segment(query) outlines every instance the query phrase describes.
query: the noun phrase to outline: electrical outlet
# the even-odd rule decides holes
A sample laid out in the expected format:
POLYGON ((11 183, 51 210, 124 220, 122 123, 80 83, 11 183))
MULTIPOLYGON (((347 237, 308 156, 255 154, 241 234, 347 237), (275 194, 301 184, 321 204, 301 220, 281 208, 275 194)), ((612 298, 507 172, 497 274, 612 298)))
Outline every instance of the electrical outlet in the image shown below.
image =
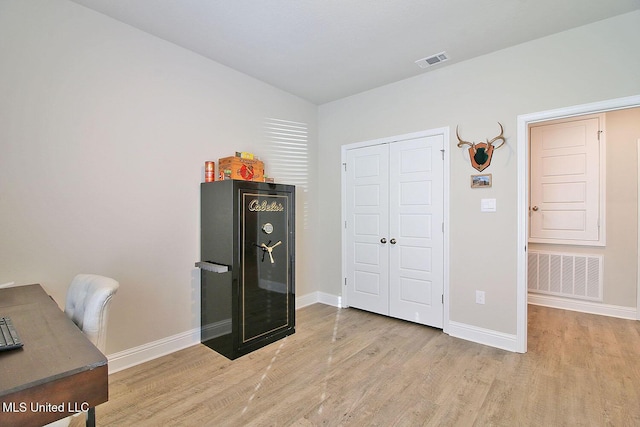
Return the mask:
POLYGON ((477 290, 476 293, 476 303, 479 304, 485 304, 485 293, 486 292, 477 290))

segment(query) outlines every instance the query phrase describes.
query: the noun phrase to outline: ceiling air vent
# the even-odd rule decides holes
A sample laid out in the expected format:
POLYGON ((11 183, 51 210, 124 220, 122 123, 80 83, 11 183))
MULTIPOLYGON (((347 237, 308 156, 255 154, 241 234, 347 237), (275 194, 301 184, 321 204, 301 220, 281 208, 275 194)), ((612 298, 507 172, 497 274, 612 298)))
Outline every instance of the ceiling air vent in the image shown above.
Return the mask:
POLYGON ((449 59, 445 51, 416 61, 414 62, 421 68, 427 68, 445 61, 449 59))

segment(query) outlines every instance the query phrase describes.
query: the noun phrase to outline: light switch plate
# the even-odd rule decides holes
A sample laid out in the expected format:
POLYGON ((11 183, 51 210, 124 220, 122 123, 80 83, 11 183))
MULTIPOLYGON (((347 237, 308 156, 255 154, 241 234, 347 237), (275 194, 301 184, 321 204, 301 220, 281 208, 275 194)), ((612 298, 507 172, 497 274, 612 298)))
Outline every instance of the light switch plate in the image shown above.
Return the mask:
POLYGON ((480 209, 481 207, 481 212, 496 212, 497 208, 496 203, 496 199, 481 199, 481 204, 480 209))

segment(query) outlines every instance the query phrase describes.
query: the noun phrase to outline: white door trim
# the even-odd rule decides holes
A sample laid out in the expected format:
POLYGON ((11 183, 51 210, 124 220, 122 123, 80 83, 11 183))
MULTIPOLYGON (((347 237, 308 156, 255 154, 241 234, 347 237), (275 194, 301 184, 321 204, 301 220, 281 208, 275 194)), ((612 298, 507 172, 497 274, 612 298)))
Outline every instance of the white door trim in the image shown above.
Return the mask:
POLYGON ((638 178, 638 185, 637 189, 638 193, 638 205, 637 209, 638 215, 638 232, 637 239, 638 247, 637 286, 637 296, 636 315, 636 319, 640 321, 640 137, 637 141, 637 156, 638 178))
POLYGON ((346 234, 344 231, 344 225, 346 221, 346 176, 345 169, 347 154, 347 150, 369 146, 395 142, 395 141, 442 135, 444 142, 444 175, 443 179, 444 187, 444 261, 443 289, 444 295, 443 320, 443 331, 448 334, 449 326, 449 279, 450 275, 449 242, 450 238, 449 223, 450 189, 450 129, 447 127, 439 128, 372 140, 353 143, 341 146, 341 199, 342 273, 342 279, 341 306, 347 308, 349 305, 347 298, 347 294, 344 290, 347 274, 346 268, 347 263, 346 254, 346 234))
MULTIPOLYGON (((528 195, 529 158, 528 148, 529 142, 528 125, 532 123, 549 120, 635 107, 640 106, 640 95, 614 99, 604 101, 522 115, 517 116, 517 134, 518 204, 518 232, 517 245, 518 249, 517 262, 517 312, 516 351, 524 354, 527 350, 527 268, 528 228, 528 195)), ((636 310, 638 319, 640 319, 640 296, 636 310)), ((640 280, 638 290, 640 294, 640 280)))

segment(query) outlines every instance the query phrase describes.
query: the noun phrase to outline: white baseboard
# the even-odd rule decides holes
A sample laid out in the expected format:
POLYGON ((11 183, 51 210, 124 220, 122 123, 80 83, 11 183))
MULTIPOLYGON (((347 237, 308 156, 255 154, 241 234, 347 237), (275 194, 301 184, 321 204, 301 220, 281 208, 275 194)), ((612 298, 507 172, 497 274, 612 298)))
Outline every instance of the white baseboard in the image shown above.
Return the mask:
POLYGON ((108 362, 109 374, 114 373, 157 358, 200 343, 200 328, 196 328, 191 330, 172 336, 136 347, 116 353, 108 355, 108 362))
POLYGON ((460 338, 469 341, 514 352, 517 352, 517 338, 515 334, 508 334, 461 323, 452 321, 449 322, 448 334, 453 337, 460 338))
POLYGON ((340 296, 338 296, 318 291, 296 298, 296 310, 316 303, 320 303, 336 307, 341 307, 342 300, 340 296))
POLYGON ((553 296, 528 293, 528 303, 535 305, 568 310, 587 313, 632 320, 637 320, 637 311, 636 307, 631 307, 619 306, 587 301, 575 300, 553 296))
POLYGON ((327 305, 333 306, 336 307, 342 307, 342 300, 341 296, 338 296, 321 292, 317 292, 317 302, 327 305))
MULTIPOLYGON (((189 331, 169 337, 127 350, 109 355, 109 373, 114 373, 200 343, 200 328, 196 328, 189 331)), ((509 351, 517 352, 517 335, 503 333, 457 322, 449 321, 447 332, 450 336, 509 351)), ((529 303, 534 304, 577 311, 606 315, 628 319, 636 319, 636 308, 614 306, 577 301, 567 301, 556 297, 529 295, 529 303)), ((340 296, 319 292, 314 292, 296 298, 296 310, 317 303, 338 307, 342 307, 342 300, 340 296)))
MULTIPOLYGON (((108 355, 109 373, 114 373, 157 358, 183 349, 200 343, 201 332, 199 327, 195 329, 126 350, 114 354, 108 355)), ((315 303, 319 303, 339 307, 341 306, 341 297, 321 292, 313 292, 296 298, 296 310, 315 303)), ((215 336, 216 331, 220 328, 229 325, 214 325, 212 332, 215 336)))
POLYGON ((295 302, 296 306, 296 310, 313 304, 318 302, 318 295, 317 297, 318 292, 314 292, 303 296, 297 297, 296 296, 295 302))

